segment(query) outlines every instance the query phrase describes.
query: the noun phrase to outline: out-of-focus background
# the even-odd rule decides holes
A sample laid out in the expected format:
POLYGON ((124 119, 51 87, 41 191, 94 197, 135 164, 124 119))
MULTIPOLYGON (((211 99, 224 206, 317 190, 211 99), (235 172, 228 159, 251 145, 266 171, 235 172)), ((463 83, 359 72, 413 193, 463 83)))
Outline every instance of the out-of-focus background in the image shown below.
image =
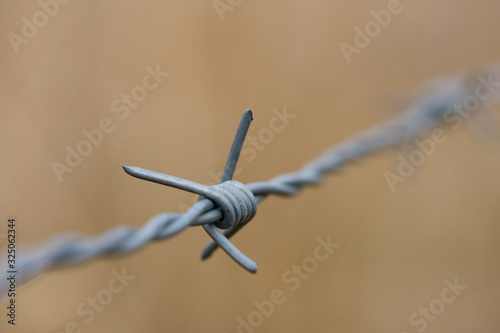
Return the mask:
MULTIPOLYGON (((295 170, 329 146, 395 114, 406 106, 404 97, 429 79, 495 63, 500 53, 498 1, 238 1, 0 1, 0 167, 1 253, 6 253, 7 218, 17 218, 18 245, 38 244, 59 232, 73 231, 95 236, 118 225, 140 226, 159 212, 177 212, 193 203, 192 194, 135 179, 122 172, 121 165, 135 165, 210 185, 222 169, 241 113, 251 107, 255 118, 248 135, 257 138, 240 160, 241 171, 235 178, 245 183, 267 179, 284 172, 295 170), (84 133, 102 127, 109 131, 89 147, 84 133), (88 156, 73 157, 71 167, 65 160, 69 150, 83 150, 88 156), (355 35, 370 28, 369 41, 355 35), (285 112, 294 116, 280 122, 274 119, 285 112), (352 52, 342 53, 348 43, 352 52)), ((45 273, 18 289, 16 327, 8 325, 3 297, 0 326, 2 332, 389 332, 489 332, 498 331, 500 300, 499 221, 500 157, 464 126, 448 130, 447 137, 404 184, 398 184, 392 192, 383 173, 397 169, 399 151, 389 151, 350 165, 321 185, 288 199, 272 197, 259 206, 258 216, 233 240, 241 250, 260 264, 257 275, 248 274, 222 252, 203 263, 198 258, 208 237, 201 228, 193 228, 169 240, 157 242, 132 255, 45 273), (315 267, 309 266, 319 239, 329 238, 341 246, 315 267), (125 273, 129 280, 109 287, 114 277, 125 273), (305 264, 310 273, 293 273, 292 267, 305 264), (281 291, 280 303, 270 307, 268 301, 281 291)))

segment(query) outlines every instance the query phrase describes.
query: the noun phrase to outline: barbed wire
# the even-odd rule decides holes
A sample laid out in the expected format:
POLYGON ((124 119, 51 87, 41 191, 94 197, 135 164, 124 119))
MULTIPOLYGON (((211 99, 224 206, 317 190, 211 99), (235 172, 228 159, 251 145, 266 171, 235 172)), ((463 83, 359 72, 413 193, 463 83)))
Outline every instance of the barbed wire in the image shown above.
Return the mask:
MULTIPOLYGON (((40 246, 23 251, 18 259, 17 268, 18 282, 23 283, 48 270, 70 266, 85 262, 98 257, 108 257, 132 253, 151 242, 171 237, 191 226, 202 226, 213 239, 202 252, 202 259, 207 259, 219 246, 242 266, 253 273, 258 266, 227 240, 241 229, 256 215, 258 203, 270 195, 291 196, 299 192, 304 186, 320 184, 327 173, 337 171, 347 163, 383 149, 407 143, 421 136, 444 121, 446 113, 474 94, 474 87, 471 83, 476 77, 469 75, 459 75, 450 78, 434 80, 425 86, 405 111, 388 120, 346 140, 342 143, 331 147, 318 157, 310 161, 297 171, 283 174, 266 181, 250 183, 245 185, 231 179, 252 117, 250 109, 245 111, 239 125, 221 180, 221 184, 210 187, 175 177, 136 167, 123 166, 126 172, 135 177, 199 194, 201 199, 183 214, 171 213, 162 213, 153 217, 142 227, 119 226, 96 237, 86 236, 74 233, 64 233, 53 237, 40 246), (218 228, 227 229, 223 234, 218 228)), ((0 296, 4 295, 8 287, 8 280, 0 279, 0 296)), ((481 109, 486 104, 482 102, 474 109, 481 109)))

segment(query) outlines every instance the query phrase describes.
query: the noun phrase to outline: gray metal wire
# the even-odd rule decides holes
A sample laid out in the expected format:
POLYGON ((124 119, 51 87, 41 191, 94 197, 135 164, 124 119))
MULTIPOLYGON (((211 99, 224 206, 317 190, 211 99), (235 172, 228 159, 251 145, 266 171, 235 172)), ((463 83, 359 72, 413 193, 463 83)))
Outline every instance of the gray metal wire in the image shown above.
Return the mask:
MULTIPOLYGON (((326 173, 338 170, 349 162, 385 148, 406 143, 424 134, 430 129, 443 121, 444 113, 458 103, 462 103, 470 91, 463 77, 459 76, 443 81, 435 82, 432 87, 416 98, 406 111, 343 142, 330 148, 295 172, 282 174, 267 181, 257 182, 244 185, 230 180, 239 155, 238 146, 240 151, 249 123, 247 110, 246 115, 248 124, 238 131, 226 166, 222 184, 210 187, 135 167, 124 167, 125 171, 133 176, 201 194, 201 200, 196 203, 184 214, 162 213, 153 217, 142 227, 119 226, 95 237, 69 233, 61 234, 50 239, 40 246, 24 250, 17 261, 18 281, 25 282, 47 270, 79 264, 98 257, 105 257, 129 254, 151 242, 171 237, 191 226, 203 225, 212 238, 217 241, 207 245, 202 254, 203 259, 208 258, 217 247, 221 246, 244 267, 251 271, 256 271, 256 264, 245 256, 227 240, 251 220, 256 212, 256 205, 270 195, 291 196, 300 191, 302 187, 321 183, 326 173), (216 226, 225 228, 229 227, 222 236, 216 226)), ((8 286, 6 279, 0 279, 0 296, 6 293, 8 286)))

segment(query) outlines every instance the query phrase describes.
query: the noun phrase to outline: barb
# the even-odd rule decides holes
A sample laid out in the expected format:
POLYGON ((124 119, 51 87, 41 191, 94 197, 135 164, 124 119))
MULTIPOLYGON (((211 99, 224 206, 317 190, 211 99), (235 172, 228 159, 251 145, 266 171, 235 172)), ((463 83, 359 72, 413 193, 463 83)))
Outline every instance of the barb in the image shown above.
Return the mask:
MULTIPOLYGON (((257 264, 247 257, 232 244, 228 240, 217 228, 227 228, 239 224, 248 222, 255 216, 257 209, 257 204, 252 192, 246 189, 243 184, 231 180, 235 170, 244 141, 253 117, 251 110, 246 110, 243 115, 234 138, 233 142, 221 179, 220 185, 208 187, 191 181, 171 176, 140 168, 124 166, 124 170, 129 174, 137 178, 154 182, 194 193, 199 194, 202 201, 213 200, 222 210, 222 218, 213 224, 209 223, 203 224, 205 230, 219 247, 220 247, 232 258, 243 267, 254 274, 257 269, 257 264)), ((181 216, 178 222, 180 226, 188 226, 201 216, 201 211, 200 214, 194 215, 193 220, 186 220, 186 216, 181 216)))
MULTIPOLYGON (((123 166, 126 172, 135 177, 199 194, 201 199, 184 214, 162 213, 153 217, 141 228, 120 226, 95 237, 84 236, 76 234, 63 234, 52 238, 39 247, 24 251, 18 262, 18 279, 23 283, 47 270, 75 265, 99 257, 123 255, 133 252, 153 241, 172 237, 189 227, 202 225, 215 242, 211 242, 203 251, 202 258, 206 259, 220 246, 237 262, 250 271, 255 272, 257 266, 227 240, 244 227, 256 214, 257 204, 270 195, 290 196, 296 194, 303 186, 319 184, 327 173, 336 171, 351 161, 392 146, 403 144, 426 133, 430 129, 442 122, 448 111, 475 92, 470 83, 471 77, 457 76, 446 80, 434 81, 432 89, 426 89, 419 95, 405 112, 327 150, 320 156, 306 164, 297 172, 283 174, 264 182, 256 182, 245 185, 231 180, 252 115, 249 110, 245 111, 235 136, 220 184, 210 187, 186 180, 135 167, 123 166), (217 228, 230 228, 222 234, 217 228)), ((0 296, 5 294, 8 287, 5 279, 0 279, 0 296)), ((500 69, 495 69, 497 76, 500 69)))

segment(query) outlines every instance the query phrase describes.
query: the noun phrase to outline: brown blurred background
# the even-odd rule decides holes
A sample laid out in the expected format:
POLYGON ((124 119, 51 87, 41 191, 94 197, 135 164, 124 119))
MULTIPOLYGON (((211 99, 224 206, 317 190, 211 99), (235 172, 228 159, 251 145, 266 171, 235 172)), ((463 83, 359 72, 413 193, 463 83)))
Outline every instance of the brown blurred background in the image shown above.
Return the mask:
MULTIPOLYGON (((114 1, 72 1, 55 7, 51 1, 0 1, 0 98, 2 108, 0 122, 0 180, 1 234, 7 231, 7 218, 16 217, 20 244, 37 244, 63 230, 97 235, 118 225, 140 226, 158 212, 177 212, 182 204, 191 205, 194 195, 134 179, 122 172, 121 165, 136 165, 206 184, 214 182, 210 174, 222 170, 241 112, 251 107, 255 118, 248 135, 258 137, 274 118, 273 108, 297 115, 251 159, 243 155, 237 180, 248 182, 264 180, 299 167, 331 145, 396 113, 401 105, 396 95, 412 91, 428 79, 497 62, 500 53, 498 1, 401 1, 402 11, 348 64, 339 46, 343 41, 353 45, 354 29, 374 20, 369 11, 386 9, 390 1, 114 1), (65 161, 67 145, 73 149, 85 138, 81 131, 97 128, 104 117, 110 119, 114 128, 71 173, 65 173, 59 182, 51 163, 65 161), (113 112, 112 103, 142 83, 148 67, 170 73, 129 114, 113 112), (30 38, 23 37, 23 25, 38 19, 38 32, 24 28, 30 38), (44 5, 53 17, 39 13, 44 5)), ((289 199, 272 197, 259 206, 258 216, 233 242, 260 265, 258 273, 252 276, 219 251, 208 262, 199 262, 200 251, 209 239, 201 228, 192 228, 174 238, 153 244, 133 255, 46 273, 19 288, 17 326, 7 325, 3 309, 0 330, 11 332, 237 332, 239 316, 247 322, 257 308, 253 303, 269 299, 272 291, 280 288, 287 299, 256 327, 239 331, 272 332, 498 332, 500 299, 499 230, 500 159, 465 129, 447 132, 449 136, 406 183, 391 192, 383 175, 395 165, 398 152, 390 151, 351 165, 320 186, 289 199), (313 254, 317 237, 328 237, 342 245, 293 291, 281 276, 313 254), (88 308, 87 298, 104 295, 114 271, 136 277, 91 319, 76 312, 88 308), (468 288, 444 309, 439 308, 441 292, 455 278, 468 288), (408 317, 433 303, 442 314, 412 325, 408 317)))

